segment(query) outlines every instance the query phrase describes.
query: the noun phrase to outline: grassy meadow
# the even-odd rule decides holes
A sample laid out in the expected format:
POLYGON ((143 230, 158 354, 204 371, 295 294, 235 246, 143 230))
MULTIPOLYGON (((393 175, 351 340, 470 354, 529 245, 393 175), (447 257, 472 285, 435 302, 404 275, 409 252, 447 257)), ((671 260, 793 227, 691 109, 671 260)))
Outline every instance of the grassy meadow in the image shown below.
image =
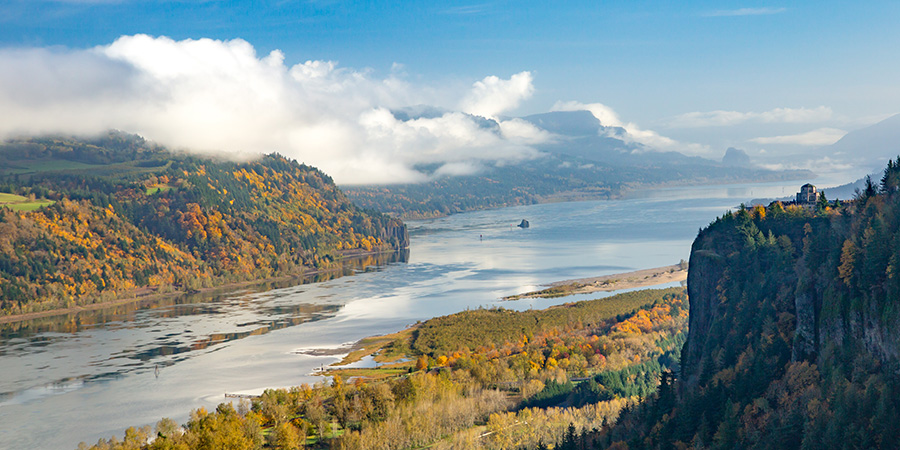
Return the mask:
POLYGON ((26 197, 13 194, 0 192, 0 207, 6 207, 18 211, 32 211, 44 206, 48 206, 56 202, 52 200, 41 199, 39 200, 30 200, 26 197))

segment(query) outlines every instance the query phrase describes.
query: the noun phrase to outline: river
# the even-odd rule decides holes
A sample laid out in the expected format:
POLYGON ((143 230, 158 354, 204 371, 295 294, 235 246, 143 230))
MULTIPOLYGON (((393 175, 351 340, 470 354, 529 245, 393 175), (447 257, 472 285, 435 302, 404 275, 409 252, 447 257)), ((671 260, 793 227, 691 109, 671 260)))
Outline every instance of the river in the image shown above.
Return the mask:
MULTIPOLYGON (((693 187, 649 191, 621 200, 532 205, 477 212, 409 223, 411 242, 408 256, 362 261, 345 269, 352 276, 262 285, 226 293, 177 297, 147 305, 132 305, 0 327, 0 449, 74 449, 80 441, 95 443, 99 437, 122 436, 125 427, 149 425, 166 416, 183 423, 191 410, 199 407, 214 408, 229 393, 258 393, 268 387, 284 387, 320 381, 314 369, 338 361, 341 356, 316 354, 313 349, 339 349, 367 336, 394 332, 420 320, 471 308, 500 306, 519 309, 538 308, 583 297, 499 302, 503 296, 534 290, 549 282, 668 265, 687 258, 697 230, 736 205, 754 198, 790 195, 803 183, 775 183, 767 184, 693 187), (530 229, 515 227, 523 219, 530 221, 530 229)), ((597 293, 582 298, 598 298, 609 294, 597 293)))

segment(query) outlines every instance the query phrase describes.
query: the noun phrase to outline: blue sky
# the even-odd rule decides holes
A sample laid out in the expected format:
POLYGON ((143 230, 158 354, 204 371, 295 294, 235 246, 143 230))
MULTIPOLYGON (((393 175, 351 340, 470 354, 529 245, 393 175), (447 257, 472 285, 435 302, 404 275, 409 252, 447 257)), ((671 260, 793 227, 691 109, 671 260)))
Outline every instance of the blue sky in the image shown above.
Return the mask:
MULTIPOLYGON (((874 114, 892 112, 897 99, 885 101, 871 90, 898 80, 900 2, 793 2, 789 4, 750 2, 685 2, 629 1, 546 2, 520 1, 478 3, 294 1, 78 1, 6 0, 0 36, 3 45, 87 47, 108 44, 120 36, 141 33, 176 38, 245 39, 263 53, 280 48, 290 63, 312 59, 335 60, 344 66, 388 71, 393 63, 403 63, 410 73, 428 77, 478 78, 488 74, 504 76, 524 70, 535 72, 539 100, 563 98, 612 103, 623 112, 651 107, 673 114, 694 110, 729 108, 731 102, 759 110, 780 106, 817 106, 829 100, 861 114, 870 104, 874 114), (777 103, 779 99, 795 102, 791 105, 777 103)), ((540 100, 531 108, 540 109, 540 100)))
POLYGON ((275 49, 282 51, 285 68, 308 61, 329 61, 377 81, 397 76, 424 92, 448 86, 468 86, 491 75, 506 80, 522 71, 530 73, 532 89, 501 114, 518 115, 548 111, 560 102, 601 103, 615 111, 621 121, 714 151, 733 144, 758 151, 780 145, 774 138, 816 132, 825 134, 810 141, 823 142, 900 111, 900 26, 900 2, 797 1, 788 3, 754 2, 591 1, 565 2, 506 1, 488 2, 406 2, 278 1, 6 0, 0 3, 0 45, 8 51, 44 49, 58 55, 111 44, 122 36, 145 34, 155 38, 165 36, 178 43, 186 39, 245 40, 261 59, 275 49))

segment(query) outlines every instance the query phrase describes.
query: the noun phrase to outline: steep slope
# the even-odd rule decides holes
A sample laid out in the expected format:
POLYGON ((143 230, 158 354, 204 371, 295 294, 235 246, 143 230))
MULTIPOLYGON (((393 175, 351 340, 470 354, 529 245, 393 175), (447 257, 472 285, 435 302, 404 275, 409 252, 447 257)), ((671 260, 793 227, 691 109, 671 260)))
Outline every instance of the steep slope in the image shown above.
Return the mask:
POLYGON ((848 133, 835 143, 822 149, 820 153, 836 159, 854 163, 870 165, 870 168, 875 168, 886 159, 895 156, 900 150, 900 114, 897 114, 865 128, 848 133))
POLYGON ((172 154, 129 136, 113 135, 95 142, 70 139, 40 139, 9 142, 0 147, 6 173, 0 177, 0 191, 56 202, 30 212, 0 208, 0 312, 10 314, 73 306, 156 290, 189 289, 334 267, 343 256, 402 248, 408 244, 405 225, 384 215, 364 213, 352 204, 327 175, 275 154, 242 163, 172 154))
POLYGON ((822 205, 815 211, 775 204, 725 215, 700 232, 692 247, 688 283, 690 302, 689 336, 682 353, 682 368, 674 388, 664 383, 657 397, 623 418, 618 425, 600 434, 600 444, 626 443, 632 448, 676 448, 683 446, 722 448, 897 448, 900 444, 900 390, 900 332, 900 275, 900 159, 890 163, 879 190, 871 184, 856 201, 839 207, 822 205))

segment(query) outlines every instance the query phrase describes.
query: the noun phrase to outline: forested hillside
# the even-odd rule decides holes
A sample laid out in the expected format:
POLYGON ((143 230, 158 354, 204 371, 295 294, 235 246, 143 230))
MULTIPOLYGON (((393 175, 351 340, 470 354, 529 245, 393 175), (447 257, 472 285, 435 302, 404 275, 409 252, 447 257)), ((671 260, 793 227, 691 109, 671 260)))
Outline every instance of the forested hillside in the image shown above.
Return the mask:
POLYGON ((664 385, 653 399, 625 415, 616 426, 585 435, 600 447, 633 448, 899 448, 900 444, 900 302, 900 158, 889 163, 880 184, 869 182, 856 200, 840 206, 823 201, 813 210, 775 204, 725 215, 700 232, 692 248, 688 284, 691 303, 689 337, 682 353, 682 369, 674 386, 664 385))
POLYGON ((242 163, 172 153, 147 143, 137 136, 113 133, 98 139, 43 138, 12 141, 0 144, 0 191, 21 201, 0 206, 0 314, 13 314, 67 307, 156 291, 190 290, 222 284, 330 268, 347 255, 397 249, 407 246, 406 227, 399 221, 377 213, 365 213, 350 202, 325 173, 275 154, 242 163))
POLYGON ((363 348, 350 353, 356 358, 373 354, 378 367, 335 368, 332 382, 268 391, 248 404, 220 404, 216 411, 196 410, 183 427, 168 419, 160 420, 152 434, 149 427, 127 429, 124 439, 102 439, 92 449, 294 449, 302 448, 331 449, 484 449, 541 448, 544 444, 574 436, 575 430, 596 428, 615 419, 621 409, 653 391, 661 372, 677 367, 677 353, 684 341, 687 316, 686 296, 681 288, 632 292, 604 299, 562 305, 538 311, 517 312, 501 309, 479 309, 434 319, 394 335, 365 339, 363 348))

